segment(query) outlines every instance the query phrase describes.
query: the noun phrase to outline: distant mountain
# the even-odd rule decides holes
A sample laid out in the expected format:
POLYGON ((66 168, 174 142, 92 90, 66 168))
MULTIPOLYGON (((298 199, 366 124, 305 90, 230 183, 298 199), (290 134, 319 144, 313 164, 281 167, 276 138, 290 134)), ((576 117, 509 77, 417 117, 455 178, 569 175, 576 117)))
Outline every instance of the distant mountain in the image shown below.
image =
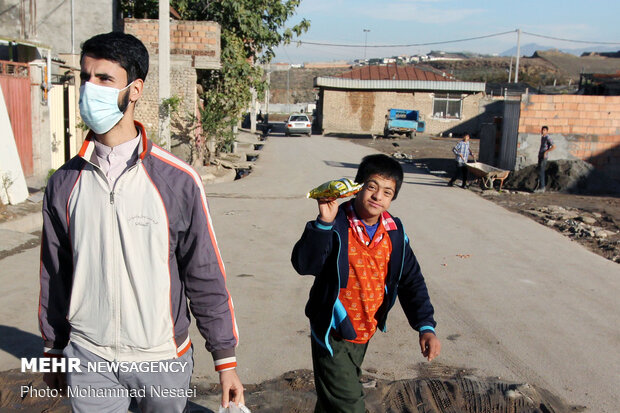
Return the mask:
MULTIPOLYGON (((594 47, 589 47, 577 49, 557 48, 555 47, 545 46, 533 43, 529 43, 521 46, 520 50, 521 56, 529 56, 533 55, 536 51, 540 50, 542 51, 546 50, 555 49, 560 51, 578 56, 580 56, 584 53, 589 52, 609 52, 618 51, 619 48, 598 46, 594 47)), ((516 55, 517 50, 516 46, 501 53, 500 52, 500 56, 510 57, 516 55)))

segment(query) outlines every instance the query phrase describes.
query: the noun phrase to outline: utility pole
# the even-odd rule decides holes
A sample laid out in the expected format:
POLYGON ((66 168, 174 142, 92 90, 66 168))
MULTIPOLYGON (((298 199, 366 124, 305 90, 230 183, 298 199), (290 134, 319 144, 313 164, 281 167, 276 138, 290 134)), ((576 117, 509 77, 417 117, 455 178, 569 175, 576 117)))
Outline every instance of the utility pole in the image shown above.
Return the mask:
POLYGON ((74 57, 75 53, 75 34, 74 13, 74 0, 71 0, 70 7, 71 5, 71 52, 72 58, 74 57))
POLYGON ((164 146, 166 150, 171 151, 170 132, 170 106, 163 107, 164 101, 170 98, 170 26, 169 19, 170 11, 169 0, 159 0, 159 60, 159 106, 159 140, 164 146))
POLYGON ((286 86, 287 90, 286 97, 287 109, 287 113, 291 114, 290 113, 289 98, 290 77, 290 72, 291 66, 290 63, 287 72, 287 82, 286 86))
POLYGON ((256 118, 257 92, 255 88, 251 86, 250 90, 251 94, 250 119, 250 131, 253 135, 256 131, 256 118))
POLYGON ((368 34, 370 31, 370 29, 363 29, 364 34, 365 34, 364 51, 364 60, 366 60, 366 56, 367 38, 368 34))
POLYGON ((265 64, 266 77, 267 89, 265 93, 265 108, 266 112, 263 116, 266 121, 267 124, 268 120, 269 112, 270 90, 270 63, 265 64))
POLYGON ((518 83, 519 71, 520 48, 520 46, 521 29, 517 29, 517 51, 515 69, 514 83, 518 83))
POLYGON ((509 68, 508 83, 511 83, 512 77, 512 70, 513 60, 514 56, 511 56, 509 68))

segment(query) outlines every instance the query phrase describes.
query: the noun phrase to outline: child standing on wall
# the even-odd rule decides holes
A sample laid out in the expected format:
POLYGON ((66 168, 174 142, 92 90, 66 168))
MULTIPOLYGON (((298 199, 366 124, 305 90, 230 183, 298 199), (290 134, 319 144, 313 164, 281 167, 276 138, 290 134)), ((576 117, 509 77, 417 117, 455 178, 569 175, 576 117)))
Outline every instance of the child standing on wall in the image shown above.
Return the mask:
POLYGON ((434 311, 420 267, 399 219, 390 215, 387 211, 392 201, 396 199, 403 180, 402 167, 397 161, 383 154, 365 156, 357 171, 356 182, 363 183, 363 188, 354 199, 340 205, 334 200, 318 200, 319 215, 316 220, 308 222, 300 239, 294 247, 291 261, 298 274, 316 276, 305 311, 310 321, 312 333, 311 343, 317 400, 315 412, 365 412, 362 386, 360 382, 361 367, 369 341, 377 329, 385 330, 387 316, 397 296, 411 326, 419 332, 419 343, 423 356, 430 361, 439 355, 441 344, 435 333, 434 311))

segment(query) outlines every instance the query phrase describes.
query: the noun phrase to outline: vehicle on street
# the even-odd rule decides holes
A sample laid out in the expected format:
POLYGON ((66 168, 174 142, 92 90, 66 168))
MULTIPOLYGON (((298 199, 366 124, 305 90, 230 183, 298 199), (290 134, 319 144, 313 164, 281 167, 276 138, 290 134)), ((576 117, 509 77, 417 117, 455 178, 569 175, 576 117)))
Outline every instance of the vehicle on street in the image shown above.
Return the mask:
POLYGON ((310 137, 312 133, 312 124, 310 120, 307 115, 303 114, 293 114, 289 116, 289 117, 285 125, 285 135, 289 136, 293 134, 305 134, 310 137))
POLYGON ((408 138, 413 138, 417 132, 424 132, 425 128, 425 122, 420 120, 419 111, 406 109, 392 109, 387 112, 383 136, 386 138, 392 134, 405 134, 408 138))

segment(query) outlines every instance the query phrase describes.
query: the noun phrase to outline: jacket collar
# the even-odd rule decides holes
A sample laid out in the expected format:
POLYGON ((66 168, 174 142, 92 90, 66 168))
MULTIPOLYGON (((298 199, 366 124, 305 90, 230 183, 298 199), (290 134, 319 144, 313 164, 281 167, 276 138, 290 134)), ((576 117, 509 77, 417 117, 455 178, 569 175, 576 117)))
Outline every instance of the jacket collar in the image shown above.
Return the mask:
MULTIPOLYGON (((91 129, 87 135, 78 155, 87 161, 92 162, 95 150, 94 133, 91 129)), ((140 132, 141 138, 138 148, 139 155, 139 159, 143 160, 150 151, 151 147, 145 130, 144 125, 139 122, 134 120, 134 124, 140 132)))

